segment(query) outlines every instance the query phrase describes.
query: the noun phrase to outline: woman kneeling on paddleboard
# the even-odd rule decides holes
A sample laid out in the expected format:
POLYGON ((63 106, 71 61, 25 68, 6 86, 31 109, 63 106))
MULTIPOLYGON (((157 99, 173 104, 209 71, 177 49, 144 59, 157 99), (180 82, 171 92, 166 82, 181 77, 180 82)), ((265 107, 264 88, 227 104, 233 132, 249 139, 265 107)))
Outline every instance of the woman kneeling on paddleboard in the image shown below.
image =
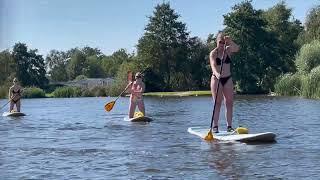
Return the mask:
POLYGON ((143 81, 142 80, 142 74, 139 72, 138 71, 135 75, 135 81, 131 82, 130 82, 129 93, 131 93, 130 97, 129 114, 129 118, 133 118, 136 106, 138 106, 138 108, 145 116, 145 108, 143 98, 142 92, 143 93, 145 89, 145 85, 143 81))
POLYGON ((21 105, 21 101, 20 100, 22 96, 22 91, 23 91, 22 87, 18 84, 18 81, 15 77, 13 80, 13 86, 10 87, 9 91, 9 95, 10 107, 9 112, 12 112, 14 107, 14 105, 16 105, 17 111, 18 112, 20 112, 21 105))
POLYGON ((225 114, 227 121, 227 131, 235 131, 232 127, 233 102, 233 88, 234 88, 230 70, 231 60, 231 55, 234 53, 239 51, 239 47, 236 43, 232 41, 231 37, 225 35, 221 32, 219 32, 216 39, 217 47, 210 52, 210 63, 212 71, 211 82, 211 90, 213 99, 216 103, 213 117, 214 121, 213 132, 218 133, 218 123, 221 105, 222 101, 222 97, 224 97, 226 108, 226 114, 225 114), (218 85, 219 81, 220 82, 219 87, 218 85), (220 88, 217 90, 218 87, 220 88), (221 68, 222 65, 222 70, 221 68))

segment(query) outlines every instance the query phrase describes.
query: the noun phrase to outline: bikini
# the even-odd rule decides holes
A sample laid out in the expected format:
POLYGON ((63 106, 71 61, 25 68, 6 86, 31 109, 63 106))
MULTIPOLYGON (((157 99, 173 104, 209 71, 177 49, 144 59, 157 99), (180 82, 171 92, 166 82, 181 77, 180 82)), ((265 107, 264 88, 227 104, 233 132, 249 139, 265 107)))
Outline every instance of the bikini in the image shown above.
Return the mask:
MULTIPOLYGON (((143 101, 143 97, 141 96, 133 95, 132 93, 131 98, 133 103, 137 103, 143 101)), ((135 88, 136 87, 133 87, 133 91, 135 88)))
MULTIPOLYGON (((14 89, 12 89, 12 93, 15 94, 20 94, 20 88, 18 91, 14 91, 14 89)), ((12 99, 13 102, 16 103, 20 101, 20 97, 19 99, 15 100, 12 99)), ((15 96, 14 95, 14 97, 15 97, 15 96)))
MULTIPOLYGON (((223 87, 225 84, 226 84, 231 77, 231 75, 230 75, 226 77, 220 77, 220 81, 223 87)), ((230 64, 231 62, 231 60, 228 55, 227 56, 224 62, 226 64, 230 64)), ((216 59, 216 63, 217 65, 221 65, 221 61, 222 61, 221 59, 217 57, 216 59)), ((217 79, 218 79, 214 74, 212 75, 217 79)))

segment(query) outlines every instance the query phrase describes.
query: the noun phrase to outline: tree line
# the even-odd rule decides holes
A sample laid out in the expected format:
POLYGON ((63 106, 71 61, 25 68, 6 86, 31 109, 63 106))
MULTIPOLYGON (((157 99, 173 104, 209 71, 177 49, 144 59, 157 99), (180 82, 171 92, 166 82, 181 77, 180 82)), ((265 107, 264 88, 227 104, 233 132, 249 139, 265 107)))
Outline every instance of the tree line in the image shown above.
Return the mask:
MULTIPOLYGON (((49 82, 57 82, 74 80, 78 77, 99 78, 112 77, 116 79, 116 83, 121 87, 125 85, 128 71, 143 71, 147 91, 168 91, 209 89, 210 78, 212 73, 209 64, 209 53, 215 46, 215 31, 204 40, 196 36, 191 36, 186 24, 180 20, 180 16, 167 2, 156 5, 143 34, 138 41, 136 53, 128 53, 125 49, 121 49, 110 55, 103 54, 100 49, 91 47, 75 48, 65 51, 52 50, 44 57, 39 55, 36 49, 28 49, 27 45, 22 43, 16 43, 12 50, 5 50, 0 53, 0 82, 2 86, 8 85, 13 77, 17 77, 23 86, 36 86, 45 89, 49 82)), ((316 6, 310 10, 304 26, 299 20, 293 17, 292 10, 283 1, 266 10, 255 9, 250 1, 244 1, 233 6, 231 12, 223 15, 225 28, 223 30, 227 35, 231 36, 236 43, 240 45, 240 52, 232 57, 232 74, 236 89, 240 93, 266 93, 274 90, 275 84, 284 74, 297 72, 296 56, 302 46, 320 38, 319 21, 320 7, 316 6)))

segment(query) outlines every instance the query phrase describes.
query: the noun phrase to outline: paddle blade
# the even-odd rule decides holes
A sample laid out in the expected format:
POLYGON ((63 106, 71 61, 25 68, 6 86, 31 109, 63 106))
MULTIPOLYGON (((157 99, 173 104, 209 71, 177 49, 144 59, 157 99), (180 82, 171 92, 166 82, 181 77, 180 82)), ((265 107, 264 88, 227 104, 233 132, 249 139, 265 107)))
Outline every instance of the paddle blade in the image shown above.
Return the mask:
POLYGON ((210 130, 206 136, 203 138, 207 141, 211 141, 214 140, 213 133, 212 135, 212 131, 210 128, 210 130))
POLYGON ((115 102, 116 101, 112 101, 108 103, 104 106, 106 107, 104 107, 107 112, 111 111, 114 106, 115 102))

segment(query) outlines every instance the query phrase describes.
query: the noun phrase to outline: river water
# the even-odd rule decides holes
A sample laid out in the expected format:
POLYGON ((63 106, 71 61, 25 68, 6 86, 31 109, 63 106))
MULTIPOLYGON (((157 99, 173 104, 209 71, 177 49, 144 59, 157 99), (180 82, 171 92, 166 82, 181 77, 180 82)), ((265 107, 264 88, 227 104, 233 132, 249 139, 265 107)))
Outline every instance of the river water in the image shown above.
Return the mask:
MULTIPOLYGON (((303 179, 318 179, 320 172, 320 101, 293 97, 239 96, 235 98, 234 111, 234 126, 242 125, 248 128, 251 133, 266 132, 273 132, 277 134, 276 143, 260 144, 248 144, 236 142, 213 142, 209 143, 187 132, 188 127, 197 126, 209 127, 210 123, 213 103, 211 97, 145 98, 147 114, 155 120, 150 123, 133 123, 124 121, 128 106, 128 98, 120 98, 111 112, 105 112, 103 108, 105 103, 113 98, 83 98, 57 99, 53 98, 43 99, 23 99, 23 111, 27 116, 18 118, 0 117, 0 179, 303 179)), ((225 121, 222 108, 220 123, 220 130, 225 129, 225 121)), ((5 104, 6 100, 0 100, 0 105, 5 104)))

